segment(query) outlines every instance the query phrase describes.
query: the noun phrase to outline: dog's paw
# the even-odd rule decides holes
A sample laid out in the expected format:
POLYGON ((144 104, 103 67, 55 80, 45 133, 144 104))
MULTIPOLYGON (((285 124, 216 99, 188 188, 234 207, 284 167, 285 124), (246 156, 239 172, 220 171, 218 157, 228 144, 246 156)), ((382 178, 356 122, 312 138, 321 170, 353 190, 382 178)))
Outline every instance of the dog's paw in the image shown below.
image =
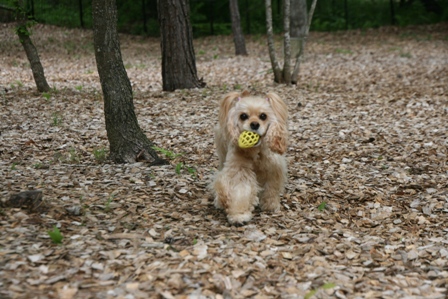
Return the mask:
POLYGON ((266 200, 261 202, 260 207, 263 211, 276 212, 278 212, 280 209, 280 203, 276 201, 270 201, 266 200))
POLYGON ((218 197, 216 196, 214 200, 214 206, 218 209, 224 209, 224 207, 218 197))
POLYGON ((247 224, 252 218, 252 213, 250 212, 244 212, 246 213, 237 214, 227 215, 228 222, 233 225, 237 226, 241 226, 247 224))

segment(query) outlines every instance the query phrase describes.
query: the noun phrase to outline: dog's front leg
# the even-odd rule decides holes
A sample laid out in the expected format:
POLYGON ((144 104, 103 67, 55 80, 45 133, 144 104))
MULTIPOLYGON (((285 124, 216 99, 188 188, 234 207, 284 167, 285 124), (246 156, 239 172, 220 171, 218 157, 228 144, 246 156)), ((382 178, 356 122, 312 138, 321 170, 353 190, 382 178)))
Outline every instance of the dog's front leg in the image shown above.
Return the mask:
POLYGON ((270 159, 266 161, 263 165, 267 165, 265 169, 260 170, 259 182, 263 189, 262 193, 260 196, 260 206, 262 210, 275 212, 280 209, 280 193, 283 191, 286 180, 286 174, 287 170, 286 165, 286 161, 284 157, 280 155, 274 154, 270 159))
POLYGON ((215 206, 218 208, 223 208, 227 214, 227 218, 230 224, 241 225, 249 222, 252 218, 252 213, 254 206, 258 204, 258 199, 257 194, 259 190, 255 174, 251 168, 232 165, 227 162, 217 176, 215 183, 215 189, 216 193, 215 206))

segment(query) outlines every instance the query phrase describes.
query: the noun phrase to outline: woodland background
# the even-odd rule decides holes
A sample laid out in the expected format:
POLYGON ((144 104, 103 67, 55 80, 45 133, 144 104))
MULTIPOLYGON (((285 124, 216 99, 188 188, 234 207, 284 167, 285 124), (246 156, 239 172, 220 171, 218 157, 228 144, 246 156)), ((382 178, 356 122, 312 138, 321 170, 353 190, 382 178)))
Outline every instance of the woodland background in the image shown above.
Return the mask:
MULTIPOLYGON (((331 31, 340 30, 376 28, 380 26, 393 25, 402 26, 434 23, 448 21, 448 0, 318 0, 311 28, 312 31, 331 31)), ((27 8, 39 23, 75 28, 92 28, 92 20, 91 1, 83 0, 74 1, 68 0, 25 0, 27 8)), ((232 33, 228 0, 190 0, 191 21, 195 37, 210 35, 227 35, 232 33)), ((157 0, 139 0, 135 1, 117 0, 118 16, 118 28, 122 33, 139 34, 154 36, 159 36, 159 27, 157 19, 157 0)), ((264 5, 264 0, 240 0, 239 5, 243 30, 247 34, 266 34, 266 27, 264 5)), ((274 29, 278 34, 282 29, 281 19, 282 7, 281 0, 274 0, 272 4, 274 25, 274 29)), ((14 19, 13 13, 5 9, 5 7, 13 7, 13 0, 0 0, 0 22, 10 21, 14 19)), ((308 8, 312 1, 308 1, 308 8)))

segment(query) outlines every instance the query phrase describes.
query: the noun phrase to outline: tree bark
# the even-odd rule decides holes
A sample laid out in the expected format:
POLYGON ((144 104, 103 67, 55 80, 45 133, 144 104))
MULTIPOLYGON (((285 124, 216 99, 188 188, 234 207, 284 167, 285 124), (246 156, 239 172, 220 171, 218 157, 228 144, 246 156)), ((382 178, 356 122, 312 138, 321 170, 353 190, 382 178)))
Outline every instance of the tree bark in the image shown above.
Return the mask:
POLYGON ((291 84, 291 60, 290 37, 290 0, 284 0, 283 2, 283 6, 284 36, 284 58, 283 75, 283 79, 285 84, 291 84))
POLYGON ((238 55, 247 55, 247 53, 244 35, 242 31, 241 24, 239 9, 238 4, 238 0, 230 0, 229 2, 231 18, 232 22, 232 29, 235 47, 235 54, 238 55))
POLYGON ((283 69, 281 69, 276 57, 272 24, 272 15, 271 0, 265 0, 266 10, 266 21, 268 45, 269 54, 274 76, 274 81, 278 83, 292 84, 296 84, 298 75, 301 58, 311 24, 312 17, 315 9, 317 0, 313 0, 309 14, 307 19, 303 20, 297 20, 297 1, 305 1, 300 5, 304 6, 305 11, 302 15, 306 15, 306 0, 292 0, 293 4, 293 12, 291 15, 291 0, 283 0, 284 50, 284 62, 283 69), (299 51, 293 56, 296 56, 296 62, 293 70, 291 74, 291 46, 290 33, 294 31, 293 35, 300 34, 300 30, 304 31, 302 41, 301 40, 299 51), (301 22, 306 24, 304 29, 297 28, 301 22))
MULTIPOLYGON (((304 50, 309 33, 310 28, 314 11, 316 6, 317 0, 313 0, 310 10, 307 17, 306 23, 305 30, 300 46, 299 54, 296 58, 296 62, 294 68, 291 78, 292 84, 297 84, 298 75, 300 66, 301 60, 303 56, 304 50)), ((305 6, 306 8, 306 4, 305 2, 305 6)))
POLYGON ((28 22, 28 17, 26 12, 24 8, 24 4, 22 0, 14 1, 15 12, 18 23, 16 30, 19 40, 23 47, 25 51, 27 58, 30 63, 31 68, 36 85, 39 92, 47 92, 51 89, 47 82, 45 77, 44 70, 39 57, 38 52, 32 41, 30 37, 31 33, 28 29, 33 25, 33 22, 28 22))
POLYGON ((290 15, 290 26, 291 48, 291 54, 294 59, 301 55, 302 45, 303 41, 305 37, 306 30, 308 17, 307 16, 308 12, 307 11, 307 0, 291 0, 290 15))
POLYGON ((273 31, 272 22, 272 9, 271 0, 265 0, 266 12, 266 23, 267 31, 268 47, 271 64, 274 75, 274 81, 278 83, 283 83, 283 80, 282 71, 276 57, 273 31))
MULTIPOLYGON (((33 75, 37 88, 39 92, 47 92, 51 90, 51 89, 45 77, 44 70, 39 57, 38 52, 31 39, 28 30, 25 29, 25 33, 23 30, 19 29, 17 34, 22 45, 25 51, 32 70, 33 75)), ((26 28, 24 22, 18 27, 22 28, 26 28)))
POLYGON ((193 43, 192 31, 189 19, 189 6, 187 0, 158 0, 158 15, 161 33, 162 67, 163 91, 172 91, 179 89, 202 88, 205 84, 202 79, 198 79, 195 58, 193 43))
POLYGON ((117 30, 117 10, 115 0, 92 0, 92 7, 93 27, 95 56, 102 89, 104 97, 104 109, 107 134, 110 146, 110 159, 118 163, 131 163, 142 160, 148 161, 152 164, 161 164, 165 162, 159 158, 151 143, 140 128, 134 110, 132 88, 123 64, 117 30))

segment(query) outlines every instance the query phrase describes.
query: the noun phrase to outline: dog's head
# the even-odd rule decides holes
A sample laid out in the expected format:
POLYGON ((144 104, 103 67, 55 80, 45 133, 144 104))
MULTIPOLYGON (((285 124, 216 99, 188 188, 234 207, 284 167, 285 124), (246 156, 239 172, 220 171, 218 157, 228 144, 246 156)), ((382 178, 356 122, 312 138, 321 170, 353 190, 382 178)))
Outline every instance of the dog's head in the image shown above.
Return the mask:
POLYGON ((274 93, 269 93, 264 96, 252 96, 246 91, 242 93, 233 92, 228 94, 220 103, 219 120, 221 129, 226 129, 229 137, 234 144, 237 144, 239 136, 243 131, 251 131, 261 136, 261 142, 266 142, 272 151, 282 154, 286 151, 287 143, 287 107, 285 103, 279 96, 274 93))

